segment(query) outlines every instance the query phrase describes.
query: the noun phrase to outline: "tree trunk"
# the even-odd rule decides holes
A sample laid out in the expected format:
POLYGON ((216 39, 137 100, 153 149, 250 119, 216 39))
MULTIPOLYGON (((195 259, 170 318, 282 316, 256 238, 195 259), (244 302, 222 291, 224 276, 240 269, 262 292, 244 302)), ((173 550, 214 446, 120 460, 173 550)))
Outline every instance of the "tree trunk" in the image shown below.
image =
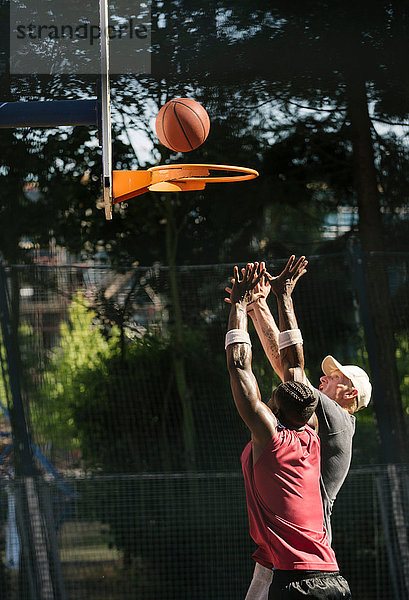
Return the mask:
POLYGON ((366 88, 365 82, 359 75, 355 74, 346 78, 346 95, 353 153, 353 164, 359 216, 359 230, 364 259, 366 266, 367 292, 373 336, 371 341, 367 340, 367 347, 374 386, 373 395, 374 408, 382 444, 382 453, 381 460, 389 462, 407 462, 409 458, 409 450, 402 405, 396 361, 396 352, 387 269, 385 262, 380 202, 377 184, 377 179, 366 88))

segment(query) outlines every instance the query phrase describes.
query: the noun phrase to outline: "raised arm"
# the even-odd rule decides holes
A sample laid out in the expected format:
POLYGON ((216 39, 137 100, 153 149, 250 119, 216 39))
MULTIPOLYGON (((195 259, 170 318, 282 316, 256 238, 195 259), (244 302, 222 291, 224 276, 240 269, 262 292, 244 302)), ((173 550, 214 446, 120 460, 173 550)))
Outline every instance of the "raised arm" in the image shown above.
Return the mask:
POLYGON ((248 264, 240 276, 237 267, 235 267, 230 297, 231 305, 228 323, 228 331, 226 337, 226 349, 227 363, 230 376, 231 387, 236 407, 240 415, 252 433, 253 446, 257 453, 264 449, 276 431, 276 419, 271 410, 261 400, 259 388, 251 367, 252 356, 250 339, 247 330, 247 306, 253 299, 252 293, 257 283, 264 274, 263 270, 257 273, 258 262, 254 264, 248 264))
MULTIPOLYGON (((247 305, 247 313, 250 317, 263 347, 265 353, 275 373, 283 380, 283 375, 278 344, 279 329, 270 310, 267 302, 267 298, 271 289, 268 277, 265 274, 260 280, 253 290, 253 299, 251 303, 247 305)), ((259 269, 265 269, 265 263, 260 261, 259 269)), ((231 288, 225 287, 226 291, 231 295, 231 288)), ((226 297, 225 301, 230 303, 230 297, 226 297)))
POLYGON ((282 272, 278 277, 272 277, 267 274, 272 289, 277 298, 279 318, 279 327, 280 331, 279 338, 280 355, 283 372, 284 381, 290 381, 292 380, 307 383, 308 381, 305 375, 304 368, 304 356, 302 340, 293 306, 292 293, 298 280, 306 271, 306 267, 308 263, 303 255, 295 262, 295 256, 291 256, 286 266, 282 272))
MULTIPOLYGON (((282 359, 279 348, 279 337, 280 329, 277 325, 267 303, 267 298, 271 289, 271 283, 274 282, 277 289, 281 286, 287 293, 291 289, 289 295, 291 300, 291 294, 299 278, 306 272, 306 268, 308 261, 303 256, 296 262, 294 256, 291 256, 281 274, 277 277, 273 277, 267 273, 261 279, 253 291, 253 301, 247 305, 247 311, 252 320, 266 355, 273 369, 282 381, 287 381, 290 375, 284 373, 282 359)), ((290 361, 288 363, 285 351, 284 356, 284 365, 287 369, 292 366, 293 356, 290 357, 290 361)), ((295 329, 297 326, 294 311, 292 311, 293 317, 292 322, 295 329)), ((260 269, 265 269, 265 262, 260 262, 260 269)), ((291 306, 287 306, 286 314, 290 314, 289 309, 293 306, 291 301, 291 306)), ((231 288, 226 287, 226 291, 231 294, 231 288)), ((229 298, 224 299, 229 302, 229 298)), ((288 304, 287 300, 284 301, 288 304)))
MULTIPOLYGON (((255 299, 248 308, 248 314, 251 318, 256 331, 263 347, 265 353, 273 369, 283 382, 283 373, 278 345, 279 329, 271 312, 267 302, 267 298, 271 289, 270 283, 266 274, 255 287, 255 299)), ((259 267, 264 268, 265 264, 261 262, 259 267)))

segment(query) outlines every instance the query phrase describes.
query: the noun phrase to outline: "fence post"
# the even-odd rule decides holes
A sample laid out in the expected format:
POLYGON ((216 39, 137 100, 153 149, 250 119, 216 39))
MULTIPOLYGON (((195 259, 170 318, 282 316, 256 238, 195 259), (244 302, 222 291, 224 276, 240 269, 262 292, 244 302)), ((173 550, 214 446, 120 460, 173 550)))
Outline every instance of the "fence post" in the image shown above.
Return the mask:
POLYGON ((399 473, 397 465, 390 464, 387 468, 387 472, 390 484, 391 490, 392 514, 393 516, 398 554, 398 562, 402 577, 405 597, 409 599, 409 544, 405 514, 405 509, 406 499, 404 495, 405 489, 403 482, 406 474, 401 470, 399 473))
POLYGON ((52 564, 59 561, 58 550, 50 548, 49 539, 50 534, 49 527, 41 506, 36 477, 38 473, 35 464, 26 420, 21 392, 20 382, 7 300, 7 279, 4 265, 0 263, 0 322, 7 364, 8 380, 4 382, 5 386, 9 385, 13 404, 9 409, 11 421, 16 468, 16 475, 20 478, 16 487, 16 511, 18 519, 18 528, 22 543, 22 551, 24 570, 28 585, 31 600, 65 600, 66 596, 62 579, 59 573, 53 573, 52 564))
POLYGON ((388 559, 388 566, 389 574, 393 590, 393 597, 397 600, 400 595, 400 588, 398 576, 399 568, 399 564, 396 559, 396 553, 394 552, 393 539, 393 532, 391 531, 390 522, 387 506, 388 504, 384 497, 385 479, 382 475, 375 474, 375 488, 379 505, 381 520, 387 553, 388 559))
POLYGON ((13 433, 15 460, 16 458, 16 474, 24 476, 34 476, 36 471, 31 450, 29 437, 23 405, 18 371, 7 301, 7 280, 4 266, 0 264, 0 316, 1 326, 8 370, 8 376, 11 395, 13 402, 13 406, 10 415, 13 433))

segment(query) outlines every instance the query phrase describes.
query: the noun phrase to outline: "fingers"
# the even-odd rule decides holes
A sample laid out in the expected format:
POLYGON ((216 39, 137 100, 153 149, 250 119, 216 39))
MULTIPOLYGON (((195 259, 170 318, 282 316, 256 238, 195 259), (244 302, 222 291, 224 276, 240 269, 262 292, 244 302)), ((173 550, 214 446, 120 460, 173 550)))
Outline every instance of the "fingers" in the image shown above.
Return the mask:
POLYGON ((293 271, 296 272, 299 270, 301 270, 308 262, 305 257, 306 256, 301 256, 295 263, 292 268, 293 271))
POLYGON ((287 263, 282 273, 287 273, 293 276, 294 274, 298 277, 301 276, 301 271, 308 265, 308 261, 305 256, 301 256, 296 262, 295 255, 291 255, 287 262, 287 263))
POLYGON ((265 263, 260 263, 257 262, 253 263, 247 263, 247 281, 249 285, 249 289, 252 289, 258 285, 261 280, 264 276, 265 272, 265 263))
POLYGON ((250 263, 250 265, 247 265, 250 267, 249 272, 249 281, 251 282, 253 281, 258 269, 259 263, 257 262, 253 263, 250 263))
POLYGON ((293 278, 294 283, 296 283, 302 275, 303 276, 307 271, 307 269, 304 269, 293 278))
MULTIPOLYGON (((232 285, 245 282, 253 287, 259 283, 263 279, 265 279, 265 284, 268 284, 268 278, 272 278, 268 273, 266 277, 266 271, 265 262, 248 262, 245 267, 243 267, 239 270, 239 266, 235 266, 234 269, 233 277, 231 280, 232 285)), ((231 294, 232 288, 230 287, 225 287, 225 291, 231 294)))
POLYGON ((260 273, 263 272, 262 275, 261 279, 260 277, 260 282, 265 285, 269 285, 269 280, 271 277, 267 271, 266 269, 266 265, 264 261, 261 261, 259 265, 259 271, 260 273))
POLYGON ((282 272, 276 277, 273 276, 266 270, 265 261, 255 262, 248 262, 245 267, 234 266, 234 276, 231 280, 231 286, 226 286, 225 290, 229 296, 223 299, 226 303, 231 304, 231 296, 243 295, 251 292, 252 302, 256 301, 261 298, 266 298, 272 289, 276 295, 283 293, 291 294, 298 279, 304 275, 307 271, 308 260, 303 255, 298 258, 293 254, 289 258, 282 272))
POLYGON ((255 265, 259 266, 258 265, 258 263, 247 263, 246 266, 241 269, 241 272, 243 276, 243 280, 245 279, 247 282, 251 280, 255 269, 255 265))
POLYGON ((305 256, 302 256, 297 262, 294 268, 294 273, 293 278, 294 282, 298 281, 299 278, 307 272, 306 268, 308 264, 308 260, 306 260, 305 256))
MULTIPOLYGON (((295 258, 295 255, 291 255, 288 260, 284 268, 278 277, 286 277, 291 274, 292 269, 295 258)), ((270 277, 270 281, 276 277, 270 277)))
POLYGON ((284 271, 287 271, 291 270, 292 267, 295 259, 295 255, 291 255, 287 262, 286 267, 285 265, 284 271))
POLYGON ((257 274, 256 280, 254 284, 255 285, 257 285, 263 278, 264 280, 265 271, 266 273, 265 266, 263 267, 262 268, 260 263, 260 267, 257 274))
POLYGON ((295 264, 294 266, 294 270, 296 270, 303 266, 305 262, 306 263, 308 264, 308 262, 305 257, 306 256, 301 256, 295 264))

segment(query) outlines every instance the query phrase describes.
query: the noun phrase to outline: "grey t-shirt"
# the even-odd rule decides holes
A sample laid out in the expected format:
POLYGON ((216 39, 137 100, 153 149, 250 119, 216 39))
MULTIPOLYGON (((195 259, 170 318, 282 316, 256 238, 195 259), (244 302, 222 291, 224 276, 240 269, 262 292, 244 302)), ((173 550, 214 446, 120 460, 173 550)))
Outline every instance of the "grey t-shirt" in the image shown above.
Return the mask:
POLYGON ((327 530, 329 544, 332 540, 331 519, 332 507, 338 493, 348 473, 352 456, 352 441, 355 430, 355 417, 342 408, 334 401, 314 387, 318 400, 316 411, 318 422, 318 433, 321 444, 321 490, 324 512, 324 524, 327 530))

